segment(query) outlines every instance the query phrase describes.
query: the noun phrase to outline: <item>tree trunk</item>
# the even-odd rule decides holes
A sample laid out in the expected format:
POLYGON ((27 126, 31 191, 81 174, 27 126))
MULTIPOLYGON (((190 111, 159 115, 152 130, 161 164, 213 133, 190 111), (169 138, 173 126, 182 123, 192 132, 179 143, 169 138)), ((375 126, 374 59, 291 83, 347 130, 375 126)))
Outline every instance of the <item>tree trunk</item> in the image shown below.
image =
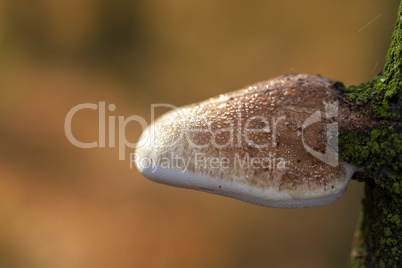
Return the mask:
POLYGON ((342 160, 364 168, 364 172, 360 172, 354 179, 365 182, 365 197, 363 201, 363 213, 359 229, 356 233, 356 239, 352 255, 351 267, 402 267, 402 134, 402 5, 402 1, 399 8, 391 43, 384 69, 373 81, 355 86, 351 86, 343 89, 344 93, 356 109, 369 111, 369 116, 378 123, 374 126, 356 133, 341 133, 339 140, 339 147, 342 160))

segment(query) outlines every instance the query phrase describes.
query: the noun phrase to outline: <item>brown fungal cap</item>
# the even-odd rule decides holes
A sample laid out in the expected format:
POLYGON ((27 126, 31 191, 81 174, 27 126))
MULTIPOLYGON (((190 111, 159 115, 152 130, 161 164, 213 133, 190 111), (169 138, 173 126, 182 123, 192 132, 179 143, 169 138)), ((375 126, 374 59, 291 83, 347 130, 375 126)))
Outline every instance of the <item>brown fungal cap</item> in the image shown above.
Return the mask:
POLYGON ((139 144, 146 144, 137 149, 136 163, 139 170, 147 177, 155 181, 176 186, 204 191, 231 197, 255 204, 273 207, 311 207, 329 204, 338 198, 343 194, 354 171, 354 167, 339 161, 337 152, 338 114, 349 109, 341 99, 333 81, 317 75, 291 74, 255 84, 245 88, 169 112, 157 119, 143 134, 139 144))

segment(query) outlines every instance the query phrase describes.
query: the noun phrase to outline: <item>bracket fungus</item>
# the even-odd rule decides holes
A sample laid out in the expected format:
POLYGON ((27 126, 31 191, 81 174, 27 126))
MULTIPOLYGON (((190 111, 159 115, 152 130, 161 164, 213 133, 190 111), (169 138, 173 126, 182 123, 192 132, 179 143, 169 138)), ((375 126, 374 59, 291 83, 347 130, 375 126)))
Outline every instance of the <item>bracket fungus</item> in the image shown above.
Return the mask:
POLYGON ((283 208, 313 207, 327 205, 343 195, 356 167, 339 160, 337 150, 338 132, 359 127, 364 120, 362 114, 354 111, 340 93, 335 82, 318 75, 290 74, 270 80, 257 83, 240 90, 218 96, 202 102, 175 109, 161 116, 144 131, 137 145, 135 162, 138 169, 146 177, 154 181, 175 186, 203 191, 230 197, 263 206, 283 208))

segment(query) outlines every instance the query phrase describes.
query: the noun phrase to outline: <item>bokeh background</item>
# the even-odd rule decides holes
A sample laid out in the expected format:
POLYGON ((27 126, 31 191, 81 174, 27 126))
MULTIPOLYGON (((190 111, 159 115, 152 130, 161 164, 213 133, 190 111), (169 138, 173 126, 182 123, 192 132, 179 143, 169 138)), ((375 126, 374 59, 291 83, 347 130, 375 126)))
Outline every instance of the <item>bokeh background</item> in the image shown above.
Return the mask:
MULTIPOLYGON (((361 184, 352 181, 346 194, 341 199, 326 207, 306 209, 279 209, 265 208, 218 196, 156 184, 141 176, 128 160, 119 161, 117 148, 80 149, 70 144, 63 131, 66 113, 76 104, 105 102, 116 104, 116 110, 106 116, 142 115, 149 123, 151 103, 167 103, 180 106, 239 88, 254 82, 293 72, 318 73, 348 85, 368 81, 381 71, 395 20, 398 0, 317 1, 163 0, 111 0, 1 0, 0 5, 0 267, 80 268, 177 267, 278 267, 342 267, 347 264, 360 211, 363 189, 361 184)), ((73 132, 80 141, 95 141, 98 134, 97 111, 85 111, 74 117, 73 132)), ((136 142, 141 132, 140 126, 132 122, 125 131, 129 141, 136 142)))

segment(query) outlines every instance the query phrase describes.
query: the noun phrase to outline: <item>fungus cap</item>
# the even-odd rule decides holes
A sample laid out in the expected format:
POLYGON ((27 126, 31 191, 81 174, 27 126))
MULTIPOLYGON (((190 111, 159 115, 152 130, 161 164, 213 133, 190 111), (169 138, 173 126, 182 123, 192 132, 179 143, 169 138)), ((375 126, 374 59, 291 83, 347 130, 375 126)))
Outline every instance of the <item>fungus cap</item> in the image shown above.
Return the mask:
POLYGON ((136 150, 136 166, 144 176, 154 181, 175 186, 203 191, 230 197, 263 206, 285 208, 312 207, 327 205, 342 196, 355 170, 355 166, 339 161, 337 151, 337 139, 339 124, 343 124, 338 116, 339 112, 349 112, 345 106, 333 81, 317 75, 291 74, 255 84, 240 90, 218 96, 202 102, 175 109, 163 115, 154 122, 143 132, 136 150))

